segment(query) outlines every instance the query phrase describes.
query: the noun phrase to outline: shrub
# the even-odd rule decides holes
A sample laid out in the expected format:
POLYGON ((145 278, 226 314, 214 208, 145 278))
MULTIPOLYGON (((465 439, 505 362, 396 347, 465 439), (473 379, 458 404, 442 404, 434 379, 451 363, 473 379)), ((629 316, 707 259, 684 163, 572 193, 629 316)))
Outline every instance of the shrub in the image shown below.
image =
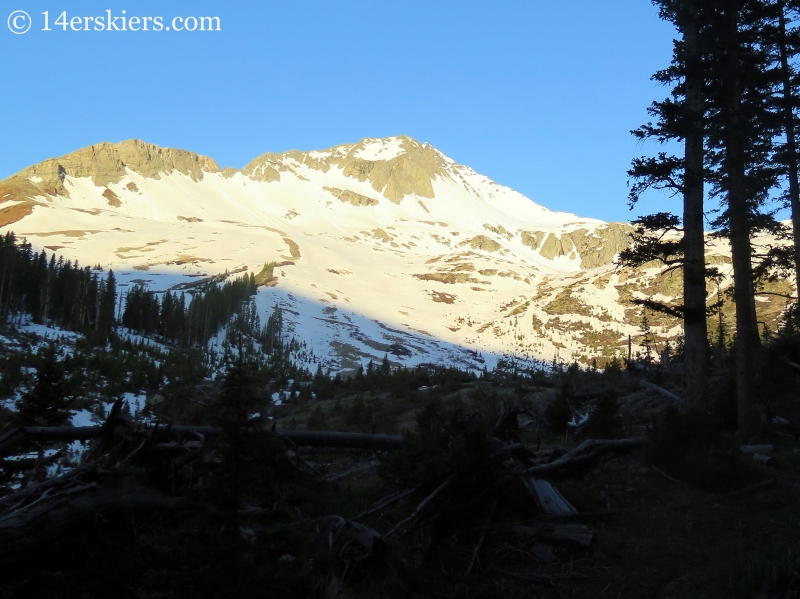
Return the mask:
POLYGON ((327 419, 325 414, 318 404, 309 417, 307 421, 307 428, 310 430, 325 430, 326 424, 327 419))
POLYGON ((549 425, 552 432, 557 433, 561 433, 567 431, 567 423, 572 419, 573 415, 572 409, 568 399, 568 390, 566 384, 558 393, 555 400, 548 406, 545 412, 545 417, 549 425))
POLYGON ((618 438, 622 436, 624 432, 622 419, 619 413, 620 406, 612 393, 606 391, 597 402, 595 411, 590 416, 585 429, 585 435, 592 438, 605 439, 618 438))

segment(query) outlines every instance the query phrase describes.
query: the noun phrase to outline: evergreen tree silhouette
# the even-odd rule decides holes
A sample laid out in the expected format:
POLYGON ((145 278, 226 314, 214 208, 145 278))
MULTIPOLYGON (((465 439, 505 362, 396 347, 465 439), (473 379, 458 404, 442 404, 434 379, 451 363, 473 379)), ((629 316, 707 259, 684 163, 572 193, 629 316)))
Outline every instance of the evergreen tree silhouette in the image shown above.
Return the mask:
POLYGON ((36 383, 32 390, 23 395, 13 419, 18 426, 56 426, 65 424, 69 419, 69 402, 64 382, 64 370, 61 364, 57 361, 55 349, 52 345, 46 349, 40 350, 38 370, 36 383))

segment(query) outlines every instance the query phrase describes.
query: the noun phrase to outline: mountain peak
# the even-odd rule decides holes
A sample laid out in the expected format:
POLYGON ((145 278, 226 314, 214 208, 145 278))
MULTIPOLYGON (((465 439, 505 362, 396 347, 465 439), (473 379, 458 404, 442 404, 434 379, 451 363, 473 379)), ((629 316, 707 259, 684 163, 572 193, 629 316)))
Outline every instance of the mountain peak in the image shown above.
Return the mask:
POLYGON ((103 142, 74 151, 59 158, 52 158, 22 170, 0 184, 0 202, 12 199, 32 199, 37 196, 69 196, 69 192, 64 183, 66 177, 90 177, 96 186, 106 186, 120 181, 126 175, 126 169, 157 180, 162 175, 177 171, 191 177, 195 181, 202 180, 204 172, 219 172, 220 168, 213 159, 186 150, 165 148, 136 139, 115 143, 103 142))
MULTIPOLYGON (((293 332, 303 338, 320 337, 314 350, 339 368, 354 368, 359 360, 384 354, 398 342, 412 352, 418 364, 438 355, 473 361, 473 347, 497 352, 520 351, 522 328, 530 338, 523 349, 531 356, 551 356, 556 349, 585 353, 593 338, 578 333, 590 325, 567 323, 566 313, 608 330, 610 321, 635 330, 631 315, 618 302, 624 273, 614 274, 613 256, 627 245, 631 227, 555 212, 449 158, 430 145, 402 134, 381 139, 368 138, 326 149, 261 154, 242 169, 220 169, 215 160, 183 150, 164 148, 138 140, 97 144, 30 167, 0 183, 0 227, 13 228, 37 249, 45 248, 81 263, 112 267, 122 286, 144 281, 157 290, 191 288, 199 278, 215 277, 225 272, 250 272, 267 286, 255 298, 261 316, 279 302, 291 316, 293 332)), ((608 332, 608 351, 613 353, 618 336, 608 332)))

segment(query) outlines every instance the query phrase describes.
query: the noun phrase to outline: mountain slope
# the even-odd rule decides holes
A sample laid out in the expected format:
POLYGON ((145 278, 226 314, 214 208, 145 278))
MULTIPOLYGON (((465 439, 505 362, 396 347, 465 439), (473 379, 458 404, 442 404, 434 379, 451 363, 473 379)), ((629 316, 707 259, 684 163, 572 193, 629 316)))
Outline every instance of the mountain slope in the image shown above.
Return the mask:
MULTIPOLYGON (((640 314, 629 302, 635 295, 677 300, 681 286, 673 277, 659 281, 656 267, 639 271, 614 270, 613 258, 627 244, 630 227, 552 211, 448 158, 429 145, 403 136, 366 140, 321 151, 262 154, 240 170, 219 167, 215 160, 186 151, 159 147, 136 140, 99 144, 25 169, 0 184, 0 226, 82 264, 112 267, 124 283, 143 282, 160 291, 228 270, 261 273, 265 282, 256 299, 264 313, 277 303, 285 308, 290 330, 310 344, 306 359, 337 369, 353 368, 357 363, 389 353, 394 361, 409 364, 446 361, 481 368, 478 351, 491 363, 501 355, 550 360, 557 351, 563 360, 602 361, 627 347, 627 335, 636 335, 640 314)), ((656 318, 662 337, 676 337, 677 322, 656 318)), ((726 248, 717 245, 709 250, 724 269, 730 263, 726 248)))

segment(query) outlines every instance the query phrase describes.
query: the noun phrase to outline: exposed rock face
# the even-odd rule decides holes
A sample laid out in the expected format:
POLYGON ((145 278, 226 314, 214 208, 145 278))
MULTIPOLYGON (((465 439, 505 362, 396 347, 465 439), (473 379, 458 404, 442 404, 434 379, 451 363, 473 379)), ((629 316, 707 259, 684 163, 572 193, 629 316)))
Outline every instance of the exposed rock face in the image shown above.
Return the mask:
POLYGON ((267 153, 258 157, 246 165, 242 170, 242 174, 255 181, 271 182, 280 180, 280 171, 285 171, 289 170, 283 165, 279 155, 272 153, 267 153))
POLYGON ((213 159, 183 150, 161 147, 138 140, 127 140, 116 144, 105 142, 76 151, 54 161, 60 174, 76 177, 91 177, 95 185, 102 186, 119 182, 125 174, 126 168, 143 176, 158 179, 161 174, 168 174, 176 171, 191 177, 195 181, 203 180, 203 172, 219 172, 219 167, 213 159))
POLYGON ((104 142, 78 150, 59 158, 54 158, 25 169, 0 184, 0 202, 12 199, 31 199, 37 196, 70 196, 64 185, 65 176, 91 178, 94 184, 101 187, 121 181, 127 169, 143 176, 158 179, 161 175, 178 171, 196 181, 202 180, 204 172, 219 172, 219 167, 213 159, 184 150, 164 148, 137 140, 127 140, 116 144, 104 142))
POLYGON ((33 210, 33 203, 19 203, 6 207, 0 209, 0 226, 6 226, 14 223, 31 214, 33 210))
MULTIPOLYGON (((581 257, 581 268, 593 268, 604 265, 611 264, 618 253, 629 245, 633 227, 624 223, 610 223, 591 231, 582 228, 557 236, 553 232, 548 235, 541 247, 540 254, 547 259, 553 259, 562 256, 575 257, 576 253, 581 257)), ((543 233, 539 232, 529 233, 527 238, 523 236, 523 243, 536 249, 543 233)))
POLYGON ((521 231, 520 234, 521 240, 523 244, 535 250, 539 248, 545 236, 545 233, 541 231, 521 231))
POLYGON ((466 283, 470 282, 475 283, 480 282, 477 280, 465 273, 428 273, 426 274, 415 274, 414 277, 420 280, 427 281, 435 281, 446 284, 466 283))
POLYGON ((610 223, 591 232, 581 229, 569 234, 574 245, 581 257, 581 268, 592 268, 612 263, 616 255, 630 244, 631 234, 634 230, 632 226, 625 223, 610 223), (583 235, 578 235, 579 231, 583 235))
POLYGON ((540 254, 544 257, 551 260, 555 258, 567 255, 572 249, 572 243, 568 236, 557 237, 554 233, 549 233, 540 250, 540 254))
POLYGON ((109 206, 114 207, 120 207, 122 204, 118 196, 110 189, 106 188, 101 195, 107 200, 109 206))
POLYGON ((338 188, 328 187, 326 186, 322 188, 341 201, 356 206, 372 206, 376 205, 380 202, 376 199, 368 197, 350 190, 343 190, 338 188))
POLYGON ((469 244, 470 248, 492 252, 497 252, 501 247, 501 245, 492 239, 484 235, 478 235, 469 240, 462 242, 459 246, 469 244))
POLYGON ((443 175, 445 163, 440 153, 427 144, 422 144, 406 136, 398 136, 396 140, 396 149, 383 152, 372 148, 382 140, 366 139, 352 145, 342 145, 322 151, 304 152, 293 150, 281 154, 267 153, 250 162, 241 172, 246 176, 257 181, 279 181, 281 172, 296 172, 300 165, 327 173, 333 167, 340 168, 343 174, 361 182, 368 181, 374 190, 398 205, 408 194, 430 199, 434 197, 432 182, 437 175, 443 175))
POLYGON ((342 164, 344 174, 362 181, 369 180, 376 191, 381 191, 386 198, 395 203, 400 203, 406 195, 415 195, 427 198, 434 198, 432 179, 438 174, 443 174, 441 157, 431 146, 421 144, 405 136, 401 136, 402 148, 404 152, 388 160, 367 160, 358 157, 359 151, 364 149, 365 140, 355 145, 342 164))
POLYGON ((491 232, 496 235, 504 237, 508 240, 511 240, 514 236, 501 225, 492 225, 485 223, 483 226, 486 230, 491 232))

